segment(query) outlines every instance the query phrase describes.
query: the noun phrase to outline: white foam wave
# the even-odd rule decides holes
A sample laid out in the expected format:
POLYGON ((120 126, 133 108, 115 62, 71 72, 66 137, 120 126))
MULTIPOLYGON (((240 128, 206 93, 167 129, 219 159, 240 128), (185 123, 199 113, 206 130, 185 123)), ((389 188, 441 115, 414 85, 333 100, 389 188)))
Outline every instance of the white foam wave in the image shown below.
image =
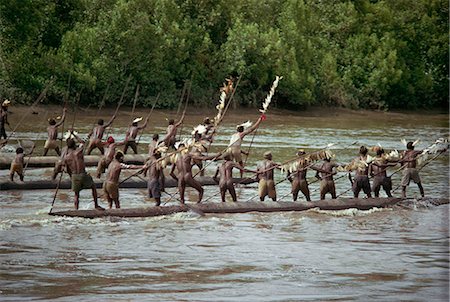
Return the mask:
POLYGON ((322 210, 318 208, 315 208, 308 211, 337 217, 354 216, 365 216, 369 215, 373 213, 380 212, 388 210, 393 210, 389 208, 380 208, 374 207, 374 208, 367 210, 360 210, 355 208, 351 208, 343 210, 338 210, 334 211, 330 210, 322 210))

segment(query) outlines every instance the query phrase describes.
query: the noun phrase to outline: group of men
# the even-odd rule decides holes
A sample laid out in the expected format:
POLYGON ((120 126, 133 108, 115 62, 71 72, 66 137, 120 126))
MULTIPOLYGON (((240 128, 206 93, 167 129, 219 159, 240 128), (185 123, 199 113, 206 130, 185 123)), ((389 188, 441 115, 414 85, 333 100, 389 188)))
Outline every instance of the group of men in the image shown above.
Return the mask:
MULTIPOLYGON (((274 162, 270 152, 264 153, 264 160, 259 163, 256 170, 249 170, 244 167, 243 155, 249 156, 241 148, 244 137, 256 130, 265 118, 262 114, 253 125, 238 125, 226 149, 216 154, 204 155, 213 141, 216 129, 209 118, 205 118, 202 124, 202 131, 193 131, 193 143, 177 142, 177 128, 183 123, 184 115, 177 121, 170 119, 164 138, 160 141, 158 134, 154 135, 148 147, 148 159, 144 165, 124 165, 124 157, 129 147, 137 154, 137 134, 148 125, 148 116, 142 126, 137 125, 143 118, 134 119, 128 130, 124 141, 117 143, 111 135, 103 142, 104 131, 114 122, 115 115, 105 124, 103 119, 99 119, 96 126, 89 132, 87 141, 82 140, 72 131, 70 136, 66 141, 67 146, 60 151, 57 144, 58 128, 64 121, 66 114, 66 108, 59 122, 49 118, 48 135, 44 148, 44 156, 52 148, 61 158, 55 165, 53 179, 65 169, 71 177, 73 190, 75 194, 75 209, 79 208, 79 194, 82 189, 91 188, 95 207, 100 210, 95 184, 92 178, 86 171, 83 154, 90 154, 96 147, 103 156, 98 163, 96 174, 97 179, 107 170, 103 188, 110 209, 114 203, 116 208, 120 208, 119 195, 119 182, 121 169, 138 169, 148 177, 148 196, 155 199, 157 206, 161 204, 161 192, 164 192, 165 177, 164 172, 165 165, 162 156, 161 146, 168 148, 175 157, 169 175, 177 181, 180 202, 185 203, 185 190, 188 185, 199 192, 198 203, 203 199, 203 189, 192 171, 194 165, 199 166, 199 172, 203 176, 204 169, 202 161, 224 159, 218 166, 213 178, 218 184, 222 201, 224 202, 227 190, 235 203, 237 199, 232 174, 233 169, 239 170, 241 178, 244 172, 255 174, 259 184, 258 194, 261 201, 267 196, 276 202, 276 185, 274 181, 274 169, 280 169, 280 165, 274 162), (117 149, 124 145, 123 151, 117 149)), ((383 159, 384 150, 380 147, 376 151, 377 156, 370 164, 357 168, 353 180, 349 174, 355 199, 361 190, 370 198, 373 191, 378 198, 381 187, 385 190, 387 196, 391 198, 392 180, 387 176, 386 169, 399 163, 404 166, 402 184, 402 197, 406 196, 406 188, 411 179, 418 184, 422 196, 425 196, 417 168, 417 156, 422 151, 415 151, 413 143, 409 142, 406 150, 400 160, 393 162, 383 159), (373 177, 372 188, 369 182, 369 177, 373 177)), ((316 176, 320 182, 320 199, 325 199, 325 195, 329 193, 333 198, 337 198, 333 175, 337 174, 336 169, 339 165, 331 161, 331 158, 325 158, 321 165, 311 165, 289 172, 286 177, 291 183, 291 193, 295 202, 298 198, 299 191, 303 193, 307 201, 311 199, 306 176, 308 168, 316 171, 316 176)), ((23 181, 23 149, 18 147, 16 156, 11 165, 11 181, 16 172, 23 181)), ((357 161, 366 162, 368 150, 362 145, 357 161)), ((307 155, 302 149, 295 154, 300 158, 307 155)), ((2 128, 7 121, 5 115, 1 120, 2 128)), ((7 107, 8 104, 2 104, 2 108, 7 107)))

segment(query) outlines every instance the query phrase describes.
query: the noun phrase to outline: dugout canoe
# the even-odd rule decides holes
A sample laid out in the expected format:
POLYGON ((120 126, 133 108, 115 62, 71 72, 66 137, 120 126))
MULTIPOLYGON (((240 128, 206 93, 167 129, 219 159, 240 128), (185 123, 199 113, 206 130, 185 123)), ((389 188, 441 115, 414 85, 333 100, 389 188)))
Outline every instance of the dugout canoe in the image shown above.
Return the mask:
MULTIPOLYGON (((57 156, 32 156, 31 158, 25 157, 25 163, 28 162, 28 168, 37 168, 54 167, 56 162, 61 158, 57 156)), ((143 161, 149 156, 145 154, 126 154, 124 158, 124 162, 130 164, 141 165, 145 162, 143 161)), ((15 156, 15 154, 7 153, 0 153, 0 169, 9 169, 11 163, 15 156)), ((97 166, 98 162, 102 156, 100 155, 85 155, 84 158, 86 166, 97 166)))
MULTIPOLYGON (((56 189, 59 180, 35 180, 37 181, 18 182, 14 182, 8 181, 0 183, 0 191, 11 190, 33 190, 52 189, 56 189)), ((120 185, 120 188, 126 188, 130 189, 137 188, 147 188, 147 181, 136 176, 127 180, 120 185)), ((217 184, 212 177, 198 176, 194 178, 204 186, 217 185, 217 184)), ((244 184, 248 184, 256 182, 256 180, 252 178, 233 178, 234 183, 244 184)), ((165 187, 169 188, 176 187, 178 183, 172 178, 167 176, 165 183, 165 187)), ((60 182, 59 189, 71 189, 71 183, 70 179, 66 179, 60 182)), ((97 188, 102 188, 103 180, 95 179, 94 180, 97 188)))
POLYGON ((61 216, 87 218, 114 217, 130 218, 135 217, 151 217, 191 211, 201 214, 223 214, 257 212, 272 212, 303 211, 315 208, 327 211, 332 211, 349 209, 353 208, 361 210, 368 210, 374 208, 384 208, 396 205, 400 205, 404 207, 421 205, 425 207, 432 206, 436 206, 449 203, 449 198, 425 198, 418 200, 410 198, 371 198, 367 199, 355 198, 341 198, 311 202, 274 202, 270 201, 262 202, 226 202, 183 205, 137 208, 132 208, 112 209, 103 211, 95 210, 74 210, 56 211, 48 214, 55 216, 61 216))

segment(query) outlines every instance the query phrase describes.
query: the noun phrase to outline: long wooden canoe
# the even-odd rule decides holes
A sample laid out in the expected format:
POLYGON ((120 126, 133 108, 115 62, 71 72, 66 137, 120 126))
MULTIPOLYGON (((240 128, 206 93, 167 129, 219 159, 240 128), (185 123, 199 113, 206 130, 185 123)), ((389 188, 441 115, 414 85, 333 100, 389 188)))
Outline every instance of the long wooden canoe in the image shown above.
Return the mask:
MULTIPOLYGON (((56 189, 58 182, 56 179, 55 181, 49 180, 35 180, 37 181, 19 182, 14 182, 8 181, 0 183, 0 191, 9 190, 31 190, 52 189, 56 189)), ((135 177, 127 180, 120 185, 120 188, 147 188, 147 182, 141 179, 135 177)), ((197 176, 195 179, 199 181, 203 186, 212 185, 217 185, 217 184, 212 177, 203 177, 197 176)), ((251 178, 234 178, 233 183, 248 184, 252 183, 257 181, 251 178)), ((71 181, 68 179, 61 181, 59 188, 62 189, 71 189, 71 181)), ((165 186, 168 188, 175 187, 177 186, 177 182, 172 178, 166 178, 165 186)), ((102 180, 94 179, 97 188, 102 188, 102 180)))
MULTIPOLYGON (((60 157, 54 156, 32 156, 29 160, 28 167, 42 168, 49 167, 54 167, 56 162, 60 159, 60 157)), ((126 154, 124 160, 125 163, 131 164, 142 165, 144 161, 148 156, 144 154, 126 154)), ((0 153, 0 169, 9 169, 12 161, 16 155, 11 153, 0 153)), ((101 158, 101 155, 85 155, 84 158, 86 166, 96 166, 101 158)), ((26 157, 24 161, 28 161, 28 157, 26 157)))
POLYGON ((148 217, 173 214, 182 212, 193 211, 200 214, 215 214, 236 213, 259 212, 305 211, 315 208, 323 210, 343 210, 353 208, 361 210, 368 210, 375 207, 380 208, 384 208, 396 205, 410 206, 416 204, 424 206, 436 206, 449 203, 449 198, 424 198, 419 200, 413 199, 391 198, 371 198, 367 199, 355 198, 340 198, 310 202, 271 202, 273 201, 259 202, 213 203, 169 206, 121 209, 112 209, 103 211, 95 210, 71 210, 51 212, 49 215, 87 218, 112 217, 148 217))

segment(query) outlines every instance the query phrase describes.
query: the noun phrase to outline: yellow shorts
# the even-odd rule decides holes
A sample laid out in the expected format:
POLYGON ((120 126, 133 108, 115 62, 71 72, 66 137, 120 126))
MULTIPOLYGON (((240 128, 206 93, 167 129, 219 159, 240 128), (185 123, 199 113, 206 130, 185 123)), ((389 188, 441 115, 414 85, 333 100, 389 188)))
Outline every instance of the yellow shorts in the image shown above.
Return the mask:
POLYGON ((260 179, 259 184, 259 197, 261 198, 265 198, 263 197, 268 196, 273 199, 277 197, 276 196, 275 184, 273 180, 260 179))
POLYGON ((15 172, 19 174, 23 174, 23 166, 24 165, 20 164, 13 162, 12 164, 11 162, 10 172, 11 174, 15 172))
POLYGON ((230 147, 228 150, 228 151, 231 155, 232 159, 236 162, 242 162, 242 156, 240 148, 230 147))
POLYGON ((44 147, 46 149, 56 149, 58 146, 58 144, 56 140, 46 140, 44 147))
POLYGON ((103 188, 104 192, 108 198, 113 199, 118 199, 119 195, 119 188, 118 184, 110 181, 105 181, 103 184, 103 188))

